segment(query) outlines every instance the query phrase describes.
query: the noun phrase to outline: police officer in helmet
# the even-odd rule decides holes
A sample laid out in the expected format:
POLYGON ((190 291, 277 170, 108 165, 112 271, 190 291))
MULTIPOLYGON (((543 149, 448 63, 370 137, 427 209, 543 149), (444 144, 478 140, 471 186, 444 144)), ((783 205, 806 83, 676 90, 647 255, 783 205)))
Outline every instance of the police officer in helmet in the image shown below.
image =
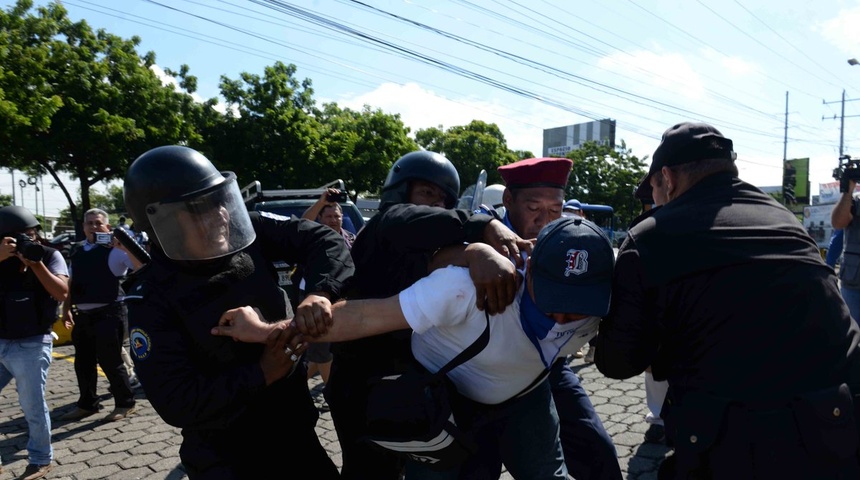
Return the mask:
MULTIPOLYGON (((428 151, 414 151, 404 155, 393 164, 383 186, 379 211, 365 226, 357 237, 351 252, 357 268, 349 298, 386 298, 398 293, 429 273, 429 262, 435 251, 450 255, 450 263, 469 267, 478 291, 478 307, 493 314, 501 311, 512 302, 516 292, 516 274, 513 263, 496 255, 491 258, 469 258, 464 255, 464 242, 483 242, 515 260, 520 260, 519 249, 530 249, 531 245, 492 217, 454 209, 460 189, 460 177, 453 164, 441 154, 428 151)), ((411 330, 402 330, 368 338, 332 344, 333 360, 332 370, 325 391, 341 446, 343 459, 342 478, 386 480, 399 478, 405 462, 391 454, 377 450, 361 440, 365 431, 367 384, 372 377, 394 373, 413 360, 410 346, 411 330)))
POLYGON ((286 293, 279 288, 273 262, 281 260, 305 266, 309 294, 296 309, 296 315, 330 316, 331 300, 338 298, 353 272, 353 264, 343 239, 328 227, 304 220, 246 210, 233 172, 219 172, 206 157, 189 147, 165 146, 150 150, 134 160, 127 173, 124 186, 125 205, 137 228, 149 234, 152 261, 138 272, 128 296, 130 339, 137 372, 149 400, 166 423, 183 428, 182 461, 191 479, 230 479, 273 475, 285 467, 281 460, 285 454, 301 462, 319 478, 338 478, 338 471, 319 442, 314 427, 319 415, 310 396, 300 358, 306 349, 294 329, 278 330, 265 345, 236 342, 209 334, 225 310, 248 304, 259 310, 268 323, 293 317, 286 293))

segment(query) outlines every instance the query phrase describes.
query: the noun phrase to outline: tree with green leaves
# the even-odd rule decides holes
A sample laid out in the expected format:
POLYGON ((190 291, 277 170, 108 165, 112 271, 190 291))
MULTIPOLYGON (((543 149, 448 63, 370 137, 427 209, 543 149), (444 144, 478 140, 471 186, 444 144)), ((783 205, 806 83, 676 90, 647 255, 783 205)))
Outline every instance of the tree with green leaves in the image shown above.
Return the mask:
POLYGON ((218 127, 219 132, 210 136, 211 153, 205 152, 219 169, 235 171, 241 186, 259 179, 265 188, 308 188, 308 182, 316 177, 325 157, 324 152, 320 152, 321 145, 319 121, 313 116, 314 108, 313 92, 309 78, 300 82, 295 78, 296 66, 277 62, 273 65, 265 67, 263 75, 242 72, 238 80, 221 76, 220 89, 228 108, 223 124, 218 127))
POLYGON ((320 159, 323 166, 317 173, 318 177, 310 184, 321 185, 336 178, 344 179, 348 188, 358 193, 378 195, 391 166, 398 158, 407 153, 418 149, 418 145, 408 136, 410 129, 403 124, 399 114, 385 114, 380 109, 372 110, 366 104, 360 112, 348 108, 342 109, 334 103, 327 103, 318 114, 321 129, 322 146, 326 154, 325 159, 320 159))
POLYGON ((641 202, 634 198, 634 193, 639 181, 647 171, 645 160, 635 156, 622 140, 621 145, 613 149, 607 145, 594 142, 587 142, 578 149, 572 151, 567 155, 573 162, 566 199, 575 198, 584 203, 609 205, 615 210, 619 228, 626 228, 641 211, 641 202))
POLYGON ((496 124, 490 124, 478 120, 474 120, 467 125, 463 126, 455 126, 443 131, 443 126, 418 130, 415 135, 417 143, 425 149, 443 154, 454 164, 460 175, 462 188, 475 183, 481 170, 487 170, 487 184, 502 183, 502 179, 496 168, 514 162, 520 159, 517 153, 509 149, 504 136, 496 124))
MULTIPOLYGON (((109 185, 106 194, 94 188, 90 190, 90 208, 98 208, 106 211, 109 215, 109 220, 112 225, 118 223, 115 221, 125 209, 122 193, 122 188, 118 185, 109 185), (121 208, 117 209, 118 205, 121 208)), ((72 217, 70 207, 60 210, 57 225, 60 230, 73 229, 80 229, 79 221, 72 217)), ((76 204, 81 204, 80 192, 79 191, 76 204)), ((81 214, 85 213, 82 210, 81 214)))
POLYGON ((145 151, 159 145, 200 141, 194 125, 186 121, 181 114, 187 94, 164 84, 150 68, 155 62, 155 54, 150 52, 141 57, 137 52, 138 36, 127 40, 100 30, 94 32, 85 21, 71 22, 63 5, 57 2, 38 8, 36 14, 31 13, 33 0, 19 0, 14 7, 0 13, 0 106, 0 156, 9 162, 9 166, 26 171, 47 171, 66 195, 72 218, 78 219, 77 206, 57 172, 67 172, 80 183, 81 206, 84 210, 90 207, 90 188, 98 182, 124 177, 128 164, 145 151))

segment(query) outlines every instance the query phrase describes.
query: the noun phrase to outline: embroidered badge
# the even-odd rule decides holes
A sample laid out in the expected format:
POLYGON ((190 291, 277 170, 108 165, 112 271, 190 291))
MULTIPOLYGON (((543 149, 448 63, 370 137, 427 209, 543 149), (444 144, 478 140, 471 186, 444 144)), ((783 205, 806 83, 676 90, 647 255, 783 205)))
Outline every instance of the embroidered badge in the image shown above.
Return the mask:
POLYGON ((151 343, 148 334, 140 328, 134 328, 129 332, 129 337, 131 345, 131 351, 137 360, 145 360, 149 356, 151 349, 151 343))
POLYGON ((584 250, 571 249, 567 251, 566 258, 566 264, 564 274, 565 278, 572 274, 579 275, 587 272, 588 268, 588 252, 584 250))

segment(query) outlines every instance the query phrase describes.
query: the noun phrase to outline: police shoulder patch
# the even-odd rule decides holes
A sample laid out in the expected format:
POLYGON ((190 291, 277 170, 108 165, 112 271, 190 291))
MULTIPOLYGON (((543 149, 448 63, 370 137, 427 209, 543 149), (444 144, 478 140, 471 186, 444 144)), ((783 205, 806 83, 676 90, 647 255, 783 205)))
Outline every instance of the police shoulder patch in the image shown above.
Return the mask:
POLYGON ((136 360, 141 361, 146 360, 150 354, 151 350, 151 341, 149 336, 142 328, 135 327, 129 331, 129 337, 131 349, 131 353, 135 356, 136 360))

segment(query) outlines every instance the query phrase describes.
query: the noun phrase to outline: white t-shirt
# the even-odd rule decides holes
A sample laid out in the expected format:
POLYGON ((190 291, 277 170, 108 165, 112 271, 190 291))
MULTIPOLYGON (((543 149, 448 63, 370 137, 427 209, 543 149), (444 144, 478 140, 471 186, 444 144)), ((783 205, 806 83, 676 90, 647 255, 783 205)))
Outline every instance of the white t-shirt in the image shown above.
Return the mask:
MULTIPOLYGON (((522 284, 515 300, 502 314, 490 316, 490 338, 488 346, 472 358, 449 373, 449 377, 463 395, 473 400, 487 404, 498 404, 518 394, 531 384, 556 358, 575 352, 597 334, 600 318, 592 317, 565 324, 555 324, 543 338, 531 340, 526 334, 520 321, 520 301, 525 292, 522 284)), ((414 357, 428 369, 435 372, 471 344, 483 331, 486 325, 485 312, 477 310, 475 288, 467 268, 450 266, 435 271, 399 294, 402 312, 413 330, 411 344, 414 357)))

